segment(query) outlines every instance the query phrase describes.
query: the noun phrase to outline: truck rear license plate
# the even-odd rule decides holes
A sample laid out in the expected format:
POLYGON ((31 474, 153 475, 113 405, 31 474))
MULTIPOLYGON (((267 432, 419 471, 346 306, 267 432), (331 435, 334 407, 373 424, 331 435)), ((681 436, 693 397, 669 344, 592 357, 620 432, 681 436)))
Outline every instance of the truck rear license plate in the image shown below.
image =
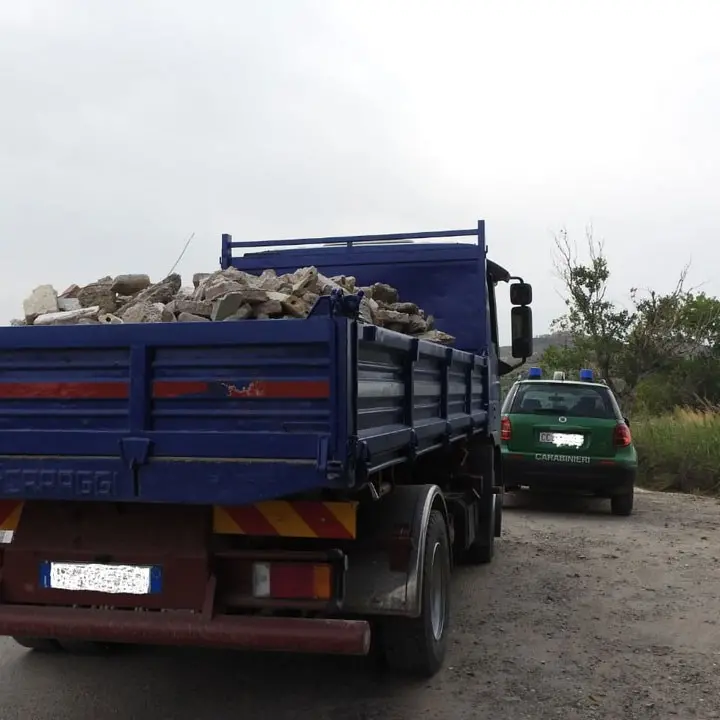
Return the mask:
POLYGON ((144 595, 159 593, 161 589, 162 577, 162 568, 155 566, 141 566, 113 564, 53 562, 41 562, 40 571, 40 586, 47 589, 57 589, 81 592, 95 592, 113 594, 144 595))
POLYGON ((538 434, 540 442, 552 444, 559 447, 578 447, 582 446, 584 439, 583 435, 579 434, 542 432, 538 434))

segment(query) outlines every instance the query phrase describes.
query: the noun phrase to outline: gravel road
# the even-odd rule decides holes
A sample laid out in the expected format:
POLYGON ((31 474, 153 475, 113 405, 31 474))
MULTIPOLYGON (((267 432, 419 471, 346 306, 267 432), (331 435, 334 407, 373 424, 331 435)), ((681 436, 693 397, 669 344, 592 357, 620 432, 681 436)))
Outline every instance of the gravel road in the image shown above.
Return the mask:
POLYGON ((551 501, 514 497, 506 516, 505 529, 493 566, 461 569, 455 574, 452 648, 445 670, 430 682, 413 683, 375 675, 357 660, 317 659, 176 650, 127 650, 114 657, 41 656, 21 650, 8 640, 0 640, 0 717, 4 720, 102 720, 122 717, 130 720, 331 719, 335 720, 506 719, 720 718, 720 503, 710 499, 641 493, 632 518, 612 518, 605 502, 551 501))

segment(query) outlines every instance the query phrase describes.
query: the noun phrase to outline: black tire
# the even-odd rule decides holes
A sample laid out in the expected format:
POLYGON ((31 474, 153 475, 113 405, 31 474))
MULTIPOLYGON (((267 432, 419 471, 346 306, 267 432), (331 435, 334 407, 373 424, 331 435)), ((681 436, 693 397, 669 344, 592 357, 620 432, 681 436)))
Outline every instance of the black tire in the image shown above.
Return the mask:
POLYGON ((443 664, 447 649, 447 641, 450 617, 450 549, 446 522, 441 512, 433 510, 430 516, 425 543, 425 553, 422 571, 421 614, 416 618, 386 618, 383 623, 383 652, 386 665, 393 670, 418 677, 429 678, 436 674, 443 664))
POLYGON ((92 656, 101 655, 107 655, 116 652, 119 646, 116 644, 97 641, 58 640, 59 643, 63 650, 71 654, 78 655, 88 655, 92 656))
POLYGON ((497 495, 495 496, 494 536, 496 538, 501 537, 502 531, 504 496, 503 490, 497 495))
POLYGON ((495 527, 497 500, 497 496, 491 495, 484 503, 481 498, 480 517, 478 532, 479 534, 475 540, 467 549, 463 556, 463 563, 471 565, 487 564, 491 562, 494 556, 494 543, 496 535, 495 527))
POLYGON ((611 511, 613 515, 620 516, 629 516, 632 514, 634 505, 634 488, 632 487, 623 493, 614 495, 611 498, 611 511))
POLYGON ((13 637, 12 639, 19 645, 24 648, 40 652, 58 652, 62 649, 57 640, 44 638, 13 637))

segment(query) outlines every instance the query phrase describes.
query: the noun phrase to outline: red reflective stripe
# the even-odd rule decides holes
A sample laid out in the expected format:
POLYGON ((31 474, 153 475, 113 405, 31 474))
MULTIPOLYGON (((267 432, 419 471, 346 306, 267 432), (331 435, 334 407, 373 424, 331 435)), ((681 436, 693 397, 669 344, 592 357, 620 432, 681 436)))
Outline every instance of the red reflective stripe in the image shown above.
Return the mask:
POLYGON ((245 534, 249 535, 270 536, 275 536, 279 534, 275 528, 258 508, 252 505, 247 506, 229 507, 223 508, 226 513, 238 524, 245 534))
POLYGON ((208 391, 209 384, 207 382, 191 381, 157 381, 153 383, 153 398, 175 398, 184 396, 204 393, 208 391))
POLYGON ((239 386, 231 384, 223 383, 229 397, 259 397, 293 399, 328 398, 330 393, 328 380, 258 380, 250 382, 247 386, 239 386))
POLYGON ((353 535, 348 530, 335 516, 324 503, 320 502, 306 501, 292 501, 292 507, 315 533, 319 538, 334 539, 353 539, 353 535))
POLYGON ((129 394, 129 387, 127 382, 32 382, 26 383, 8 382, 0 383, 0 399, 127 399, 129 394))
POLYGON ((205 394, 209 392, 212 385, 217 385, 228 398, 314 399, 329 397, 329 382, 324 380, 282 380, 278 381, 270 380, 255 380, 243 385, 220 381, 211 382, 191 381, 154 381, 153 386, 153 397, 158 399, 177 398, 185 396, 205 394))

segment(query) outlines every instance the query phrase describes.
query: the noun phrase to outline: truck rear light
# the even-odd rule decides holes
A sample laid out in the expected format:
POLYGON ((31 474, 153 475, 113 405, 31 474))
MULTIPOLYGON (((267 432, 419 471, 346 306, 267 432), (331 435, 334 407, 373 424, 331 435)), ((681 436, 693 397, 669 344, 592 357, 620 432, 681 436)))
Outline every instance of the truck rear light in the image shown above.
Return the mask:
POLYGON ((330 600, 333 595, 332 570, 331 565, 327 564, 263 562, 253 563, 253 596, 259 599, 303 599, 330 600))
POLYGON ((614 445, 621 448, 630 446, 632 442, 632 436, 629 427, 624 423, 620 423, 615 427, 614 436, 614 445))
POLYGON ((512 425, 509 417, 503 416, 501 419, 501 440, 506 442, 511 440, 512 434, 512 425))

